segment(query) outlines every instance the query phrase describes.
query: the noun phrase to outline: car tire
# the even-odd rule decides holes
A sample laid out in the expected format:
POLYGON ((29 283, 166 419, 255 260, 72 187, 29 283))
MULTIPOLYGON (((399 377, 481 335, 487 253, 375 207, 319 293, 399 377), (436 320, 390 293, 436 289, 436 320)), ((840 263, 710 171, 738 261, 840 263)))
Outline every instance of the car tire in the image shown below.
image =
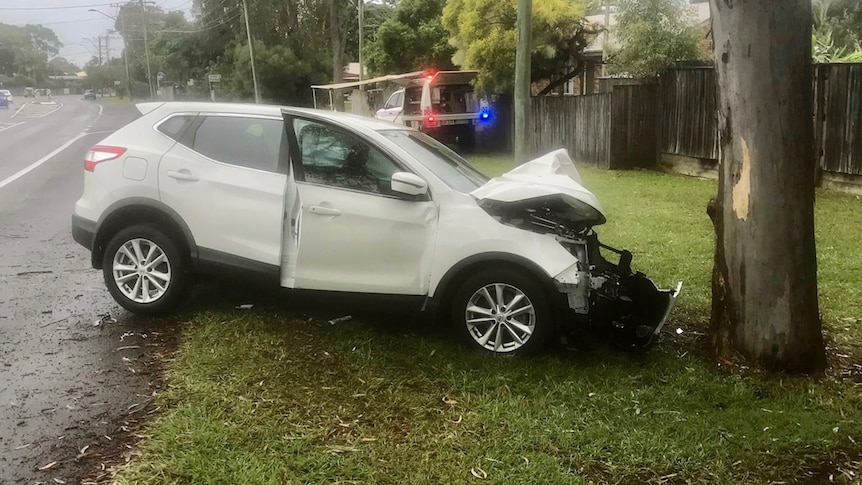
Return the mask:
POLYGON ((532 354, 545 347, 555 328, 554 315, 548 295, 536 280, 526 272, 508 268, 485 270, 470 276, 458 287, 451 301, 450 322, 462 341, 470 347, 500 354, 532 354))
POLYGON ((180 252, 174 240, 156 227, 151 225, 140 224, 124 228, 111 238, 107 245, 103 258, 103 274, 106 286, 113 297, 120 305, 131 312, 141 315, 163 315, 173 310, 187 287, 189 278, 187 258, 180 252))

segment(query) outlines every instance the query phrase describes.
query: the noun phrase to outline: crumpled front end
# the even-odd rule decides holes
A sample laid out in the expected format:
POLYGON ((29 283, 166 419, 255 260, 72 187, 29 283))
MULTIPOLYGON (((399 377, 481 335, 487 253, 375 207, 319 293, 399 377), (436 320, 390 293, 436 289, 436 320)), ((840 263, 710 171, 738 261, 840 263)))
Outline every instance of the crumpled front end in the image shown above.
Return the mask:
POLYGON ((596 197, 582 185, 580 176, 565 150, 557 150, 525 164, 489 182, 472 193, 481 207, 501 223, 553 237, 575 257, 576 263, 554 277, 555 286, 565 297, 574 322, 610 330, 627 344, 642 348, 647 346, 664 325, 681 290, 681 281, 675 289, 659 289, 645 274, 631 270, 632 255, 629 251, 619 250, 601 243, 592 228, 605 222, 605 215, 596 197), (615 254, 616 263, 605 258, 602 252, 615 254))
POLYGON ((681 281, 675 289, 660 289, 645 274, 631 271, 632 256, 630 252, 616 249, 600 243, 597 236, 592 230, 575 238, 560 238, 560 242, 578 259, 577 263, 554 278, 558 290, 566 296, 569 307, 574 314, 571 320, 611 332, 619 341, 636 348, 643 348, 649 345, 667 321, 682 287, 681 281), (618 255, 618 261, 614 263, 603 256, 602 250, 618 255))

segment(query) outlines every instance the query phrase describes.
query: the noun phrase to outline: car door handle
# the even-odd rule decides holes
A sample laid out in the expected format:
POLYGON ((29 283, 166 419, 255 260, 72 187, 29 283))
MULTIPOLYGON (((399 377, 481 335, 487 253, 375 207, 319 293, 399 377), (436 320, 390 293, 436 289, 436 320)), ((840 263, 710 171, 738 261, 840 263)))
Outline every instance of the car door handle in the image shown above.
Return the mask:
POLYGON ((339 216, 343 213, 340 210, 328 207, 320 206, 310 206, 308 211, 314 214, 326 216, 339 216))
POLYGON ((199 181, 199 178, 187 170, 184 169, 179 171, 167 171, 167 176, 173 178, 177 180, 193 182, 199 181))

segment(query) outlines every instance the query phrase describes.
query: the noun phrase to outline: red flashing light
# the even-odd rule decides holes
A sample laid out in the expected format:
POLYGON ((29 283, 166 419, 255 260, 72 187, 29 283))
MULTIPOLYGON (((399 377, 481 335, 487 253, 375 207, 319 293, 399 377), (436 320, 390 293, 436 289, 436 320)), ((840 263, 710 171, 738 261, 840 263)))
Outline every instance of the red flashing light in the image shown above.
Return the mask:
POLYGON ((435 120, 434 116, 432 115, 427 117, 427 122, 429 123, 433 123, 435 120))

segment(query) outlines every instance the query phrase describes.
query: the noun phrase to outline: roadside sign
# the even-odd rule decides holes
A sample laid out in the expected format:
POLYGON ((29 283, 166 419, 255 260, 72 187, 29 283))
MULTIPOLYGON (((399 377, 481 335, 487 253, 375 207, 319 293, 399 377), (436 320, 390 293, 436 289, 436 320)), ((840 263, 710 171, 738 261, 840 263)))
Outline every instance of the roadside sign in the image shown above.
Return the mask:
POLYGON ((221 78, 221 74, 209 74, 208 77, 208 81, 212 83, 215 83, 220 82, 221 78))

